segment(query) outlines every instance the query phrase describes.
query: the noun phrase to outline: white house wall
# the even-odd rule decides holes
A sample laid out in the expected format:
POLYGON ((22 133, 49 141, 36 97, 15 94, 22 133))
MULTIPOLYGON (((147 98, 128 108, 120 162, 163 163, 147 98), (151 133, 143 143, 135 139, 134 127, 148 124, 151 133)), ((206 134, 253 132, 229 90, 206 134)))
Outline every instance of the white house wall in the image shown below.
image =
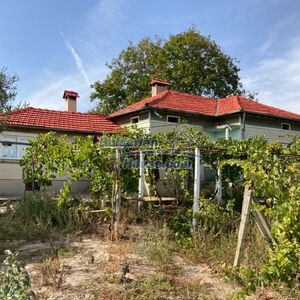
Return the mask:
MULTIPOLYGON (((0 197, 11 196, 19 196, 23 195, 25 190, 25 186, 22 180, 22 168, 20 165, 20 159, 6 159, 0 158, 0 197)), ((5 131, 0 134, 1 141, 5 135, 12 136, 16 136, 32 138, 36 137, 39 133, 32 132, 10 131, 5 131)), ((71 185, 71 191, 74 193, 79 193, 86 192, 89 186, 89 182, 85 180, 81 180, 71 185)), ((54 179, 52 186, 46 188, 46 191, 57 192, 62 188, 66 178, 60 177, 54 179)), ((0 151, 2 146, 0 142, 0 151)), ((62 134, 57 134, 58 137, 62 134)), ((72 139, 72 136, 69 138, 72 139)))
POLYGON ((263 127, 262 126, 246 125, 245 128, 245 137, 246 139, 257 136, 263 136, 267 138, 269 142, 279 142, 285 144, 292 142, 292 137, 287 136, 290 135, 294 135, 299 136, 300 132, 299 131, 283 130, 275 128, 263 127))

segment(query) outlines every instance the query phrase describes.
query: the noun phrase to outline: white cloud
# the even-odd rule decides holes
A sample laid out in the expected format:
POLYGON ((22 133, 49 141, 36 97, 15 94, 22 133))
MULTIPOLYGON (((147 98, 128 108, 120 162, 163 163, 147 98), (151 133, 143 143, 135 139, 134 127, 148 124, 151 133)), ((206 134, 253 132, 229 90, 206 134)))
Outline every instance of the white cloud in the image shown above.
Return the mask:
POLYGON ((284 55, 261 60, 256 67, 251 67, 242 71, 242 81, 246 89, 250 91, 258 91, 259 93, 258 97, 262 102, 292 111, 300 113, 300 38, 298 39, 294 39, 289 45, 288 49, 284 55))
POLYGON ((78 54, 75 50, 71 43, 66 39, 63 33, 64 32, 60 32, 62 37, 63 38, 65 43, 73 58, 76 64, 77 68, 81 74, 85 81, 88 86, 90 86, 90 81, 86 71, 83 65, 83 64, 82 60, 78 54))

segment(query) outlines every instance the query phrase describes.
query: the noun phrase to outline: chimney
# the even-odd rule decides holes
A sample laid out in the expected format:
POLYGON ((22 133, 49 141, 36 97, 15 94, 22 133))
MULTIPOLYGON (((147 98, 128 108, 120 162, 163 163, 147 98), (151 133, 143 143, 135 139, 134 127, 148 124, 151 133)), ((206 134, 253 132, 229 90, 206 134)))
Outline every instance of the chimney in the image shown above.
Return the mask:
POLYGON ((151 84, 152 97, 157 95, 158 94, 167 90, 170 83, 166 81, 160 80, 156 80, 152 79, 150 86, 151 84))
POLYGON ((65 111, 70 112, 77 112, 77 98, 79 97, 78 93, 73 91, 69 91, 65 90, 63 95, 65 111))

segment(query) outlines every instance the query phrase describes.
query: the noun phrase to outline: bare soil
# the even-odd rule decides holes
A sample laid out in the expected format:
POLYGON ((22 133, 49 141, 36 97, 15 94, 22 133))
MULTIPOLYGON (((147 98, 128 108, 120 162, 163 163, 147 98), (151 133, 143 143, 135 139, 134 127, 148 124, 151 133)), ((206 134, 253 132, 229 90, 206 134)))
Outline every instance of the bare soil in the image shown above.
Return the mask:
MULTIPOLYGON (((64 241, 58 241, 50 243, 34 243, 23 246, 19 250, 20 254, 24 257, 27 262, 26 268, 29 272, 34 290, 39 299, 112 299, 116 300, 121 299, 233 299, 233 294, 241 289, 239 287, 223 282, 207 264, 190 265, 182 256, 174 255, 170 264, 155 264, 146 257, 140 254, 138 250, 142 245, 143 240, 139 238, 141 228, 132 226, 130 238, 112 242, 107 238, 96 236, 84 236, 68 242, 64 241)), ((258 299, 253 296, 247 299, 258 299)))

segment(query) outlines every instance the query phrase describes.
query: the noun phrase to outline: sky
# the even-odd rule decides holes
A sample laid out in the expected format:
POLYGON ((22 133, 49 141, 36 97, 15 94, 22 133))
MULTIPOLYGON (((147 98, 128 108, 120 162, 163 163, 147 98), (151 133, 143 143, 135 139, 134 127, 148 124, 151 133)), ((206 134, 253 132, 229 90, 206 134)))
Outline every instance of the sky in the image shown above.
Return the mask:
POLYGON ((91 84, 97 80, 104 80, 109 71, 105 64, 118 56, 121 50, 126 49, 130 40, 134 43, 145 37, 153 38, 158 35, 164 38, 184 31, 194 25, 203 35, 208 35, 219 44, 224 52, 239 61, 240 77, 245 89, 257 93, 260 102, 300 113, 300 1, 294 0, 156 0, 149 1, 138 0, 0 0, 0 68, 4 66, 8 68, 8 72, 19 76, 17 102, 24 102, 34 107, 62 110, 64 105, 62 97, 64 89, 77 91, 80 95, 78 111, 86 112, 97 104, 90 101, 91 84))

